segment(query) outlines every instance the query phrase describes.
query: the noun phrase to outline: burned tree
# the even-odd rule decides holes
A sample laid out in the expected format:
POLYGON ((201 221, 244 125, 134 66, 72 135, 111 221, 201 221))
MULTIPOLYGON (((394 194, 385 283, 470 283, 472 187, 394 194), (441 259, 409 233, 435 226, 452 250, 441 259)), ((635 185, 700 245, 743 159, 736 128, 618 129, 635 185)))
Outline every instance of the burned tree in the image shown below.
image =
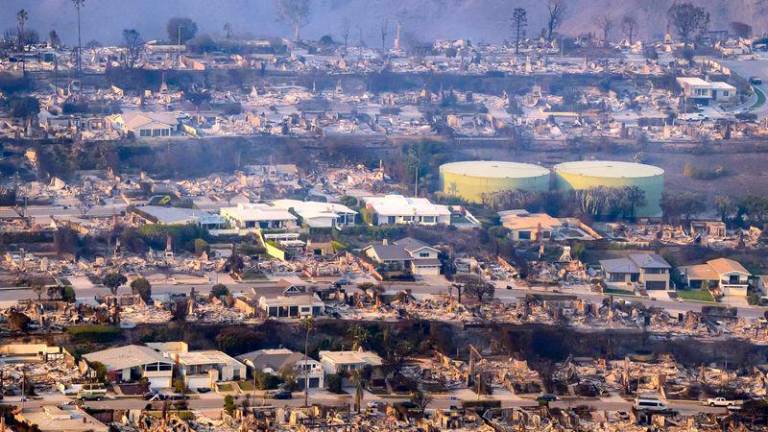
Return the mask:
POLYGON ((310 0, 276 0, 276 7, 279 19, 292 27, 294 34, 294 40, 300 40, 300 29, 308 23, 311 10, 310 7, 310 0))
POLYGON ((567 11, 566 0, 549 0, 547 4, 547 20, 546 35, 548 41, 552 41, 554 33, 562 24, 565 18, 567 11))
POLYGON ((621 26, 622 24, 622 31, 628 40, 629 44, 633 44, 638 25, 638 23, 635 17, 630 15, 625 15, 622 19, 621 26))
POLYGON ((126 69, 133 69, 137 64, 144 49, 144 42, 139 32, 134 29, 123 29, 123 34, 125 53, 123 64, 126 69))
POLYGON ((608 43, 609 34, 613 26, 613 21, 609 16, 605 15, 601 15, 595 18, 595 23, 598 28, 602 33, 602 45, 607 48, 609 41, 608 43))
POLYGON ((515 8, 513 12, 512 22, 515 33, 515 53, 519 55, 519 47, 521 38, 524 37, 526 28, 528 23, 527 18, 527 11, 523 8, 515 8))
POLYGON ((690 3, 679 3, 670 7, 668 11, 668 16, 669 24, 674 27, 675 31, 681 38, 684 44, 687 48, 692 37, 704 31, 708 27, 710 19, 710 15, 704 8, 696 6, 690 3))

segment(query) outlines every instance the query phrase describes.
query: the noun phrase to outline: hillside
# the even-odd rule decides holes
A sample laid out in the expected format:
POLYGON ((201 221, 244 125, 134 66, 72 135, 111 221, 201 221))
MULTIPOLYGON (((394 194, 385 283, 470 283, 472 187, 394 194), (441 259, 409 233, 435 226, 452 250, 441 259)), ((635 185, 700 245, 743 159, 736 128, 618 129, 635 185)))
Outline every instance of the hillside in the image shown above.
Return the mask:
MULTIPOLYGON (((545 21, 545 0, 314 0, 312 19, 303 32, 310 38, 330 33, 338 38, 343 18, 347 17, 353 22, 351 39, 357 41, 362 37, 368 44, 379 46, 381 23, 386 19, 403 22, 404 37, 417 40, 466 37, 476 41, 501 41, 511 33, 509 22, 512 9, 521 6, 529 10, 529 34, 538 34, 545 21)), ((236 33, 258 35, 274 34, 289 35, 288 27, 276 21, 273 2, 269 0, 97 0, 88 2, 83 10, 83 39, 118 42, 122 28, 136 28, 148 39, 164 37, 165 22, 172 16, 189 16, 198 22, 202 33, 221 34, 225 23, 231 23, 236 33)), ((626 14, 633 14, 639 22, 641 35, 659 35, 665 30, 666 11, 674 0, 569 0, 568 15, 563 32, 574 34, 596 30, 594 18, 605 13, 617 19, 626 14)), ((27 8, 30 13, 29 27, 44 35, 55 28, 66 42, 74 43, 76 23, 71 0, 3 0, 5 11, 27 8)), ((768 27, 766 20, 754 17, 765 17, 768 10, 768 0, 691 0, 708 8, 712 16, 712 29, 724 28, 733 20, 748 22, 761 32, 768 27)), ((14 13, 0 14, 0 29, 15 28, 14 13)), ((620 28, 616 26, 611 37, 620 37, 620 28)), ((395 32, 390 30, 389 41, 395 32)))

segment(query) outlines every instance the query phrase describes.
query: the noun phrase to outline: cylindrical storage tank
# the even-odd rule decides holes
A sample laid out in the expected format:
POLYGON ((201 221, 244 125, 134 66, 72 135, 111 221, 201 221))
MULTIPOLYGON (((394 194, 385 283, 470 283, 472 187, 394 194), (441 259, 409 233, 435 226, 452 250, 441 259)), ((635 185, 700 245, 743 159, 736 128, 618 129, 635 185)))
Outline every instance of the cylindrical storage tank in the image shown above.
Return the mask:
POLYGON ((660 205, 661 198, 664 188, 664 170, 658 167, 638 163, 615 161, 579 161, 562 163, 557 165, 553 168, 556 188, 560 190, 583 190, 602 186, 612 188, 634 186, 644 191, 646 204, 636 209, 636 217, 656 217, 661 216, 662 212, 660 205))
POLYGON ((535 192, 549 191, 550 179, 549 169, 533 164, 498 161, 467 161, 443 164, 439 169, 442 192, 446 194, 459 197, 469 202, 482 203, 483 194, 490 194, 503 191, 520 190, 535 192))

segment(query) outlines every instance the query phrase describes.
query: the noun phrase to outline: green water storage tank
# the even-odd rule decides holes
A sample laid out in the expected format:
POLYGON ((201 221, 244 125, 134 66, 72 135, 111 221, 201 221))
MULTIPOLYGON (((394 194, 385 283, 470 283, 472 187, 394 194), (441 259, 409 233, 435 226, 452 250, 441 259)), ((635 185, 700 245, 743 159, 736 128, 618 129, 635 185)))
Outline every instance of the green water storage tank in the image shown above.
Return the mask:
POLYGON ((644 191, 646 204, 636 210, 636 216, 641 217, 657 217, 662 215, 660 203, 664 187, 664 169, 649 165, 629 162, 589 160, 591 161, 583 161, 567 162, 556 165, 553 169, 555 177, 555 187, 559 190, 583 190, 601 186, 617 188, 629 186, 635 186, 644 191))
POLYGON ((483 194, 490 194, 501 191, 522 190, 533 192, 543 192, 549 190, 550 182, 550 173, 548 169, 533 164, 498 161, 467 161, 443 164, 439 169, 441 185, 441 190, 446 194, 459 197, 469 202, 482 203, 483 194))

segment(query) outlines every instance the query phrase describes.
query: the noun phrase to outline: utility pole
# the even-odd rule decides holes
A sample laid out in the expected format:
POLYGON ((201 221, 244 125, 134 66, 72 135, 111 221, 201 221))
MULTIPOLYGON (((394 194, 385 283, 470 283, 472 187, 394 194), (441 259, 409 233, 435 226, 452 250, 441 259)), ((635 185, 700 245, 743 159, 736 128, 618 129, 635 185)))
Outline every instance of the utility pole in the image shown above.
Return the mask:
POLYGON ((84 4, 86 0, 72 0, 77 12, 77 22, 78 42, 78 46, 76 54, 76 70, 79 75, 82 71, 82 61, 81 54, 82 50, 81 29, 81 13, 80 15, 81 8, 84 4))

